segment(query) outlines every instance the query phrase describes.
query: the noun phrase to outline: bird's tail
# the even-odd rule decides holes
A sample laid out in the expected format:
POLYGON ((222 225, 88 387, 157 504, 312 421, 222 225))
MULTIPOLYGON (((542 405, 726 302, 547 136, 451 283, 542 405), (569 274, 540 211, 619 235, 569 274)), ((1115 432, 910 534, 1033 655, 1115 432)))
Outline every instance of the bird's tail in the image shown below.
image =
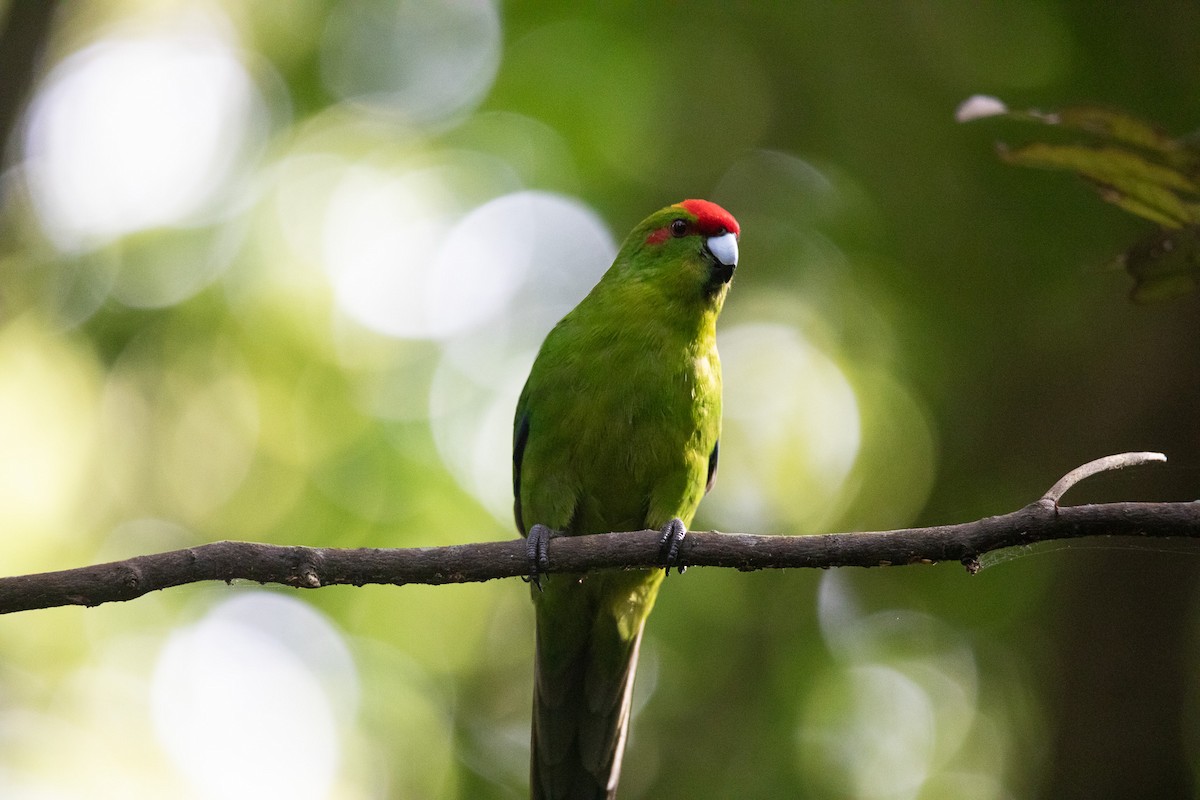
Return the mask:
POLYGON ((563 619, 549 619, 539 607, 532 729, 531 775, 531 799, 536 800, 601 800, 615 798, 630 717, 633 686, 645 617, 641 616, 634 631, 623 631, 613 616, 603 613, 570 613, 574 625, 563 625, 563 619))

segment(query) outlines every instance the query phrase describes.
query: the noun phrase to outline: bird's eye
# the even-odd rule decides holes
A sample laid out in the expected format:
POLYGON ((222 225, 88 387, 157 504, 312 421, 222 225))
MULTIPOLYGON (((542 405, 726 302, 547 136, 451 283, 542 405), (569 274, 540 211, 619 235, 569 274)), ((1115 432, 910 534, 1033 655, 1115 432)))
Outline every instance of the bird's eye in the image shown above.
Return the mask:
POLYGON ((672 235, 676 237, 683 237, 687 231, 687 224, 685 220, 681 219, 676 219, 671 223, 670 228, 672 235))

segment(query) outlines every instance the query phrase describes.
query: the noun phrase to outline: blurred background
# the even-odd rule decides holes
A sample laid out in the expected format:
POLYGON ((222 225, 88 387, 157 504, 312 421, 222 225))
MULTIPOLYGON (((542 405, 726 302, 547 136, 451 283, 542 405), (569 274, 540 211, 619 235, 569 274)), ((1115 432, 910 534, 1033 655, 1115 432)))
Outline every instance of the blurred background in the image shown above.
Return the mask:
MULTIPOLYGON (((1148 226, 1097 199, 1075 178, 1002 166, 992 148, 1031 133, 1005 120, 955 124, 956 104, 977 91, 1042 109, 1085 102, 1126 109, 1184 135, 1200 115, 1200 7, 1182 2, 615 3, 590 5, 476 0, 96 0, 0 3, 0 136, 0 573, 53 570, 229 538, 317 546, 423 546, 512 538, 509 443, 514 402, 542 336, 598 279, 626 231, 652 210, 691 196, 724 204, 743 225, 741 266, 719 328, 727 405, 720 477, 695 526, 755 533, 813 533, 964 521, 1024 506, 1076 464, 1121 450, 1164 450, 1170 464, 1089 480, 1068 501, 1193 500, 1200 485, 1200 308, 1195 297, 1143 307, 1128 302, 1129 278, 1104 266, 1148 226)), ((699 568, 668 581, 647 629, 621 797, 980 798, 1193 797, 1200 764, 1200 561, 1194 548, 1089 544, 997 555, 973 578, 959 566, 748 574, 699 568)), ((189 586, 102 608, 35 611, 0 619, 0 796, 16 798, 518 798, 526 795, 532 639, 528 586, 514 580, 466 586, 330 588, 304 593, 249 584, 189 586)))

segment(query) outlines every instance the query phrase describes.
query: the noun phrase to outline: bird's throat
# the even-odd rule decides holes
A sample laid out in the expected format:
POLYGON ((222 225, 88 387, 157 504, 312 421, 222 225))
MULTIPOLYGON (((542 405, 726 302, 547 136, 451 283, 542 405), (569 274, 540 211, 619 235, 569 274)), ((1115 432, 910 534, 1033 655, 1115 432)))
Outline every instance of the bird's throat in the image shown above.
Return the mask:
POLYGON ((726 265, 719 262, 713 262, 710 268, 709 278, 705 285, 705 291, 707 295, 711 297, 716 295, 728 286, 732 279, 735 269, 735 265, 726 265))

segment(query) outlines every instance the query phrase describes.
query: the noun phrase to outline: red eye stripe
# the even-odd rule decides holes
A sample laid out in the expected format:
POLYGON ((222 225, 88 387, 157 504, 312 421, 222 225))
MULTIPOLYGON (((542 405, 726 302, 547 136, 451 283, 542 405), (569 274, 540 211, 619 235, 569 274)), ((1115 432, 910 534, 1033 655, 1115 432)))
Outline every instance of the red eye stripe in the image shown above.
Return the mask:
POLYGON ((670 226, 665 226, 655 230, 648 235, 645 241, 646 244, 661 244, 671 237, 670 226))

